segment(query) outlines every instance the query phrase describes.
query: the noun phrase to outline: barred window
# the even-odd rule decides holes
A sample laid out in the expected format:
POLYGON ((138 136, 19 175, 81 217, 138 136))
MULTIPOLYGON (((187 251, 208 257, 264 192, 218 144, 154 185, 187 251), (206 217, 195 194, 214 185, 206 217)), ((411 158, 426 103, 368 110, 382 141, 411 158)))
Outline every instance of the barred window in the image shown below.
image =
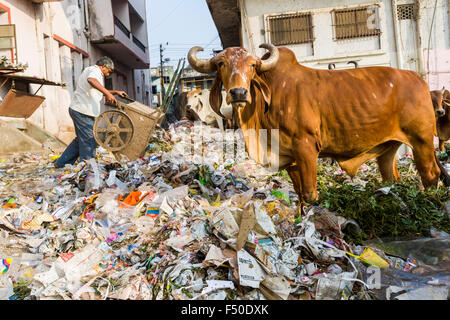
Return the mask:
POLYGON ((407 4, 403 5, 397 5, 397 14, 398 20, 407 20, 411 19, 415 20, 416 14, 416 9, 414 4, 407 4))
POLYGON ((313 42, 313 33, 312 18, 310 13, 295 13, 293 14, 286 14, 268 17, 268 24, 269 26, 271 43, 275 45, 282 45, 297 44, 313 42))
POLYGON ((335 30, 335 39, 347 39, 380 35, 379 34, 381 33, 377 23, 378 21, 378 7, 370 6, 366 7, 350 9, 336 10, 332 11, 335 30))

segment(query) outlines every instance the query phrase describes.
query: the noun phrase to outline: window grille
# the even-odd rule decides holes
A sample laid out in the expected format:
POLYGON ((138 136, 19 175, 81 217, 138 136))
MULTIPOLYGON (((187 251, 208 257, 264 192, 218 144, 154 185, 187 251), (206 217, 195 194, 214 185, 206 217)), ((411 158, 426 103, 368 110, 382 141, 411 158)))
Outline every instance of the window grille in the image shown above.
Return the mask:
POLYGON ((409 19, 415 20, 416 16, 416 12, 415 5, 413 4, 406 4, 404 5, 397 5, 397 16, 398 20, 411 20, 409 19))
POLYGON ((8 50, 10 50, 11 54, 10 55, 10 59, 8 59, 8 61, 13 63, 17 63, 17 50, 16 33, 16 29, 14 24, 11 24, 7 25, 0 25, 0 51, 2 51, 0 55, 3 56, 3 51, 8 50))
POLYGON ((332 11, 335 30, 335 39, 347 39, 381 35, 380 34, 380 30, 377 24, 378 20, 378 7, 372 6, 368 7, 350 9, 336 10, 332 11))
POLYGON ((271 43, 275 45, 282 45, 297 44, 313 42, 313 32, 312 17, 310 13, 296 13, 292 14, 286 14, 268 17, 268 21, 271 43))

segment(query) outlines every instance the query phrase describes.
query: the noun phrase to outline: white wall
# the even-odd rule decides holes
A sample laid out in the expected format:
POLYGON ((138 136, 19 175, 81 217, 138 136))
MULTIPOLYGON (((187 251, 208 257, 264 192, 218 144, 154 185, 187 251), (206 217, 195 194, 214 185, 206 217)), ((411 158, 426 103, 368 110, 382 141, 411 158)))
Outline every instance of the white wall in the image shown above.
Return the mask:
MULTIPOLYGON (((336 69, 354 67, 346 63, 351 60, 356 60, 361 67, 370 66, 388 66, 416 71, 427 81, 431 90, 440 89, 444 86, 450 89, 450 43, 449 0, 438 0, 434 20, 435 0, 419 0, 419 19, 409 21, 397 19, 396 4, 414 4, 415 0, 326 0, 322 1, 306 0, 240 0, 241 6, 241 29, 243 45, 253 53, 261 56, 265 50, 258 48, 260 44, 270 40, 267 32, 266 19, 267 15, 298 12, 308 12, 312 14, 314 40, 313 44, 286 45, 296 53, 299 62, 309 67, 326 69, 331 62, 336 63, 336 69), (330 12, 334 9, 347 8, 379 4, 378 14, 381 33, 379 41, 373 37, 334 41, 333 36, 332 16, 330 12)), ((410 149, 403 145, 400 150, 399 154, 410 153, 410 149)))
POLYGON ((143 20, 146 20, 146 7, 145 9, 146 4, 146 0, 129 0, 130 5, 136 10, 143 20))
POLYGON ((259 49, 259 44, 269 41, 269 33, 261 30, 267 30, 266 21, 267 15, 298 12, 310 12, 312 16, 314 43, 308 44, 286 45, 294 51, 300 63, 310 67, 319 68, 327 68, 330 62, 336 62, 337 69, 353 67, 345 64, 350 60, 356 60, 362 66, 380 65, 391 66, 396 66, 396 61, 390 58, 395 56, 395 44, 389 16, 390 8, 389 1, 377 1, 357 0, 339 1, 335 0, 321 1, 315 1, 293 0, 289 1, 257 0, 244 0, 244 5, 248 22, 245 21, 245 14, 241 14, 242 22, 242 30, 244 46, 260 56, 264 53, 264 49, 259 49), (376 5, 380 6, 378 11, 381 31, 380 39, 373 37, 359 38, 339 41, 333 40, 333 24, 331 12, 333 9, 357 7, 361 5, 376 5))
MULTIPOLYGON (((45 101, 36 111, 29 120, 53 134, 57 136, 65 142, 70 143, 74 136, 73 123, 68 113, 68 109, 73 91, 73 75, 76 82, 84 68, 95 63, 100 57, 109 54, 90 43, 84 32, 86 25, 83 11, 85 2, 93 6, 91 19, 111 19, 109 24, 102 20, 91 30, 93 36, 98 35, 104 36, 110 34, 113 27, 111 2, 102 0, 81 0, 82 7, 78 8, 78 0, 66 0, 59 2, 36 4, 26 0, 2 0, 1 3, 10 8, 12 24, 16 24, 16 34, 19 63, 28 63, 29 67, 23 75, 34 76, 58 82, 65 82, 69 86, 65 88, 49 86, 43 86, 38 94, 46 97, 45 101), (89 57, 85 58, 81 53, 66 45, 55 40, 54 35, 59 37, 87 53, 89 57)), ((113 87, 117 90, 126 90, 131 97, 135 99, 135 71, 117 62, 116 67, 118 73, 113 75, 113 87), (126 83, 122 82, 126 77, 126 83)), ((2 23, 7 23, 7 14, 0 15, 2 23)), ((31 84, 31 92, 35 92, 39 86, 31 84)), ((142 90, 141 95, 136 97, 138 101, 142 100, 142 90)), ((127 1, 117 1, 127 4, 127 1)))
POLYGON ((360 66, 390 66, 405 69, 411 69, 421 74, 429 82, 430 88, 435 89, 445 86, 450 88, 450 59, 449 0, 438 0, 434 20, 433 16, 435 0, 419 0, 419 18, 417 22, 413 20, 404 20, 398 21, 396 17, 396 5, 414 3, 414 0, 332 0, 320 1, 292 0, 288 1, 278 0, 242 0, 241 21, 243 40, 244 46, 257 55, 262 55, 264 50, 258 48, 261 43, 270 41, 266 19, 267 15, 298 12, 308 12, 312 14, 314 42, 306 44, 286 45, 296 53, 298 61, 307 66, 317 68, 326 68, 330 62, 336 62, 336 68, 349 68, 353 66, 345 64, 350 60, 357 60, 360 66), (333 25, 331 11, 335 9, 349 8, 369 5, 378 5, 379 26, 381 30, 380 38, 376 37, 368 37, 337 41, 333 39, 333 25), (430 39, 430 51, 428 54, 428 43, 430 39), (428 69, 428 55, 430 59, 430 64, 428 69), (432 20, 433 27, 430 35, 432 20), (391 10, 394 3, 394 12, 391 10))

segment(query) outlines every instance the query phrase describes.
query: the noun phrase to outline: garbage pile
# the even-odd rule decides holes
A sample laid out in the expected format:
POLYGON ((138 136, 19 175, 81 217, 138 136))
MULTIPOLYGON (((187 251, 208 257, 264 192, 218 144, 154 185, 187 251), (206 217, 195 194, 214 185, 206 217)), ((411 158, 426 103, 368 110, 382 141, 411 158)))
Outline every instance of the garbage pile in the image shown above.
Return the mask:
POLYGON ((223 156, 223 144, 218 142, 219 129, 198 126, 188 121, 181 121, 166 130, 156 129, 144 156, 134 161, 117 160, 105 150, 98 150, 97 158, 61 169, 54 169, 51 157, 26 154, 1 161, 0 172, 0 300, 26 299, 103 300, 109 299, 156 300, 299 300, 436 299, 448 299, 449 273, 449 235, 441 232, 437 237, 414 242, 373 243, 366 246, 349 244, 343 239, 346 228, 359 228, 357 223, 322 207, 315 206, 303 207, 304 216, 297 211, 298 198, 288 180, 257 165, 246 157, 236 160, 223 156), (198 159, 198 153, 186 152, 196 148, 203 151, 204 158, 198 159))

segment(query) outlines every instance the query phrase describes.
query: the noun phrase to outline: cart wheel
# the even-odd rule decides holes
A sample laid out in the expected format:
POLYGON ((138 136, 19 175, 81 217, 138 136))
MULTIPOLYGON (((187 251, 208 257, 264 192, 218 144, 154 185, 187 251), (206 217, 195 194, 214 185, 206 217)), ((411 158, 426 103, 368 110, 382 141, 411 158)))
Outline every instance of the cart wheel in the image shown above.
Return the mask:
POLYGON ((102 112, 95 122, 93 130, 95 139, 99 145, 108 150, 113 152, 118 151, 126 147, 132 139, 134 131, 133 123, 129 117, 124 112, 113 110, 102 112))

